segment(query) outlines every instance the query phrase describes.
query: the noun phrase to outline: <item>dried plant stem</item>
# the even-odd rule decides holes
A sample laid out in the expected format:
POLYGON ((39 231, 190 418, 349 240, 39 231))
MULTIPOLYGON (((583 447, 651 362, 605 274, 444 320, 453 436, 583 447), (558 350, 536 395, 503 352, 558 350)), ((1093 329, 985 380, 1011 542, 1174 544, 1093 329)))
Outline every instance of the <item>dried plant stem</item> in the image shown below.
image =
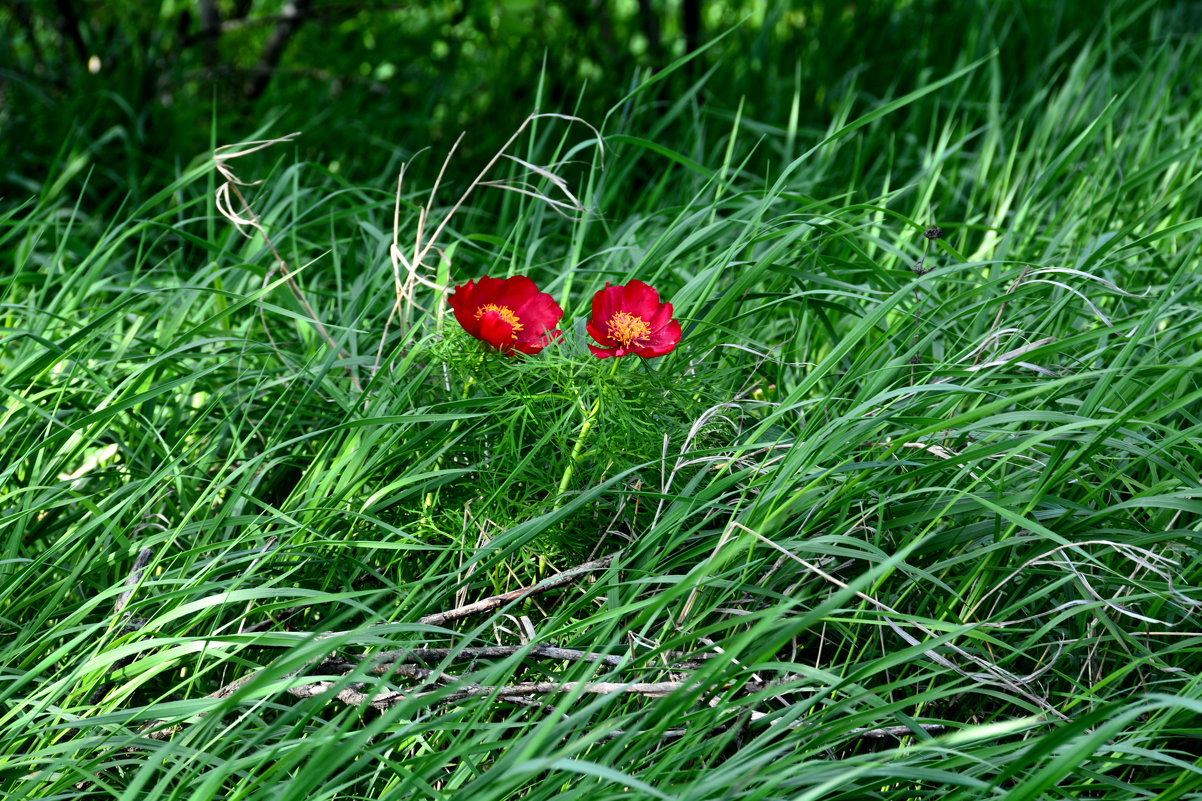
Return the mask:
POLYGON ((485 598, 477 602, 445 611, 424 616, 418 620, 426 625, 440 625, 475 615, 487 613, 504 605, 532 595, 570 584, 583 574, 609 567, 622 552, 616 553, 578 565, 529 587, 525 587, 485 598))
POLYGON ((150 548, 144 548, 138 554, 128 576, 125 581, 125 589, 118 596, 114 604, 114 615, 120 615, 124 610, 137 585, 140 581, 147 565, 155 552, 150 548))
MULTIPOLYGON (((154 552, 152 548, 144 548, 139 553, 124 583, 125 588, 117 597, 114 603, 113 614, 115 618, 121 616, 133 593, 139 583, 154 552)), ((100 703, 108 694, 113 686, 113 682, 103 682, 92 692, 87 701, 87 706, 94 706, 100 703)), ((120 670, 128 666, 136 658, 133 654, 120 658, 113 666, 112 671, 120 670)), ((141 619, 131 619, 122 626, 125 632, 137 630, 145 621, 141 619)))
MULTIPOLYGON (((1014 293, 1017 288, 1031 269, 1029 265, 1024 267, 1020 274, 1011 285, 1005 294, 1008 296, 1014 293)), ((990 327, 990 331, 996 331, 1009 302, 1008 300, 1003 302, 1000 306, 993 322, 990 327)), ((976 365, 981 357, 982 351, 979 350, 972 363, 976 365)), ((989 341, 987 337, 985 341, 989 341)))
MULTIPOLYGON (((367 672, 372 675, 386 675, 397 665, 433 665, 443 662, 468 662, 483 659, 500 659, 520 655, 524 659, 593 663, 615 668, 632 666, 634 660, 630 654, 607 654, 560 647, 546 643, 531 645, 466 647, 460 648, 420 648, 383 651, 357 657, 349 656, 344 659, 348 669, 365 661, 372 662, 367 672)), ((659 656, 665 656, 673 660, 657 667, 675 670, 699 669, 707 660, 718 657, 718 653, 660 652, 659 656)))
MULTIPOLYGON (((233 223, 244 236, 243 226, 249 227, 260 235, 275 259, 279 270, 293 295, 309 317, 320 335, 341 361, 350 356, 333 339, 295 280, 294 275, 276 248, 257 214, 241 193, 239 186, 258 184, 258 182, 247 183, 239 179, 226 162, 276 144, 289 141, 299 134, 294 133, 276 139, 251 142, 246 149, 231 151, 231 146, 217 148, 214 154, 215 167, 225 180, 216 190, 216 206, 219 212, 233 223), (242 208, 236 212, 231 201, 231 192, 242 208)), ((362 393, 363 389, 352 367, 344 364, 344 368, 357 392, 362 393)))
MULTIPOLYGON (((435 490, 430 490, 425 495, 423 501, 423 510, 429 517, 429 510, 435 505, 435 490)), ((465 384, 461 398, 463 400, 467 400, 471 390, 475 383, 474 377, 469 376, 465 384)), ((448 431, 448 438, 453 438, 462 424, 462 419, 458 418, 452 421, 448 431)), ((442 469, 445 459, 445 452, 439 455, 435 462, 434 470, 437 471, 442 469)), ((384 345, 382 340, 381 347, 384 345)))
MULTIPOLYGON (((279 254, 266 231, 236 185, 228 184, 248 215, 254 220, 253 227, 258 231, 277 262, 278 267, 293 295, 311 319, 317 331, 330 348, 334 350, 340 360, 350 357, 345 350, 339 346, 329 333, 297 283, 293 274, 283 257, 279 254)), ((362 393, 362 387, 350 365, 344 365, 344 369, 347 373, 356 391, 362 393)))
POLYGON ((409 330, 413 310, 417 305, 414 299, 418 284, 442 293, 448 289, 421 275, 429 252, 435 249, 447 225, 473 192, 482 185, 513 191, 540 199, 557 211, 567 207, 582 214, 586 208, 568 189, 566 182, 548 169, 534 165, 508 154, 510 148, 535 120, 550 118, 585 124, 596 136, 599 149, 603 148, 601 135, 597 129, 578 117, 555 113, 539 113, 529 115, 484 166, 427 236, 427 226, 434 208, 436 195, 452 158, 463 139, 463 133, 458 137, 449 150, 432 185, 426 204, 418 207, 417 225, 411 252, 407 256, 400 246, 400 209, 405 166, 401 168, 398 178, 393 217, 393 236, 389 251, 393 267, 395 302, 384 327, 372 370, 373 374, 379 370, 386 338, 393 321, 397 320, 398 329, 403 333, 409 330), (551 183, 568 198, 568 202, 558 201, 539 193, 526 184, 512 185, 502 182, 484 180, 502 158, 508 158, 551 183), (400 275, 402 266, 406 275, 400 275))
MULTIPOLYGON (((1018 677, 978 657, 951 643, 947 643, 945 647, 967 661, 981 668, 982 674, 972 674, 933 649, 925 652, 926 656, 937 664, 963 676, 1003 687, 1027 699, 1043 710, 1064 720, 1069 719, 1045 699, 1040 698, 1027 690, 1023 685, 1038 676, 1018 677)), ((740 528, 825 580, 843 589, 849 588, 847 584, 753 530, 738 523, 734 524, 740 528)), ((856 589, 854 595, 881 610, 899 619, 904 616, 888 605, 856 589)), ((921 642, 891 619, 884 617, 884 622, 909 645, 916 646, 921 642)), ((929 628, 912 620, 911 625, 933 641, 939 637, 929 628)), ((1051 667, 1050 663, 1042 669, 1040 673, 1051 667)))

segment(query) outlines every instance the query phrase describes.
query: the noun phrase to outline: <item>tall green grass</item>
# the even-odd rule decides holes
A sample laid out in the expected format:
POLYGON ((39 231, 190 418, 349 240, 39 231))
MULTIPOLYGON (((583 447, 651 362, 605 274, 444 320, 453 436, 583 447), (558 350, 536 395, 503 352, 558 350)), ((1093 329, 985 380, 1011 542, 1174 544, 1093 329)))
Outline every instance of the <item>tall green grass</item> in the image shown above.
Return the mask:
MULTIPOLYGON (((487 354, 458 330, 438 291, 418 289, 407 324, 397 324, 392 261, 395 176, 356 186, 278 146, 236 162, 247 198, 330 340, 320 334, 259 234, 245 237, 216 211, 213 163, 201 160, 141 202, 100 218, 64 201, 51 175, 36 205, 10 208, 0 235, 5 260, 0 421, 0 789, 13 798, 890 798, 1199 798, 1199 545, 1202 505, 1199 127, 1198 38, 1126 41, 1120 29, 1046 55, 1037 91, 1013 90, 1003 59, 986 57, 878 100, 848 91, 827 131, 709 111, 688 96, 664 109, 650 90, 635 91, 592 131, 559 119, 537 119, 513 151, 528 163, 557 164, 585 209, 562 217, 538 197, 478 186, 429 256, 425 277, 436 283, 527 273, 565 306, 564 344, 526 360, 487 354), (594 290, 637 276, 672 300, 686 335, 674 353, 650 363, 597 361, 584 348, 583 322, 594 290), (457 621, 423 617, 534 584, 605 555, 613 558, 563 584, 457 621), (432 649, 392 675, 373 673, 373 656, 432 649), (584 415, 596 403, 597 421, 578 450, 584 415)), ((431 206, 427 236, 465 186, 450 180, 429 203, 429 185, 403 185, 398 238, 413 242, 422 206, 431 206)), ((525 170, 513 162, 496 174, 514 186, 525 170)), ((561 197, 536 174, 537 192, 561 197)))

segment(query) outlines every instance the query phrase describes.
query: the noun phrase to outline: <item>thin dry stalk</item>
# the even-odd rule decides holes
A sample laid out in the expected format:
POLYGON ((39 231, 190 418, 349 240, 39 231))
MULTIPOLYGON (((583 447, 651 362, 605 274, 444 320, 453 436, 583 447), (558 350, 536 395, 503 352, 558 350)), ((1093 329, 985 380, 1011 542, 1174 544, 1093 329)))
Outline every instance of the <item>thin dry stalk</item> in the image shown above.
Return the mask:
MULTIPOLYGON (((1042 709, 1067 721, 1069 718, 1043 699, 1028 691, 1023 685, 1032 681, 1048 669, 1054 661, 1028 677, 1020 677, 982 659, 949 642, 944 646, 962 658, 980 668, 982 673, 970 673, 934 650, 927 650, 923 653, 935 663, 972 680, 1002 687, 1027 699, 1042 709)), ((842 589, 847 589, 848 585, 755 531, 737 522, 733 524, 746 531, 773 549, 788 556, 792 560, 816 575, 842 589)), ((897 618, 903 617, 899 611, 856 589, 854 595, 884 612, 897 618)), ((883 621, 908 644, 914 646, 921 645, 920 641, 888 617, 882 617, 883 621)), ((910 621, 912 626, 931 639, 940 638, 935 632, 915 621, 910 621)))
MULTIPOLYGON (((122 633, 136 631, 145 621, 140 619, 130 619, 128 615, 123 617, 124 610, 142 578, 146 567, 154 554, 153 548, 144 548, 139 552, 131 569, 124 582, 125 589, 118 595, 114 603, 113 612, 114 618, 123 618, 122 633)), ((94 706, 100 703, 112 689, 113 682, 102 682, 87 699, 87 706, 94 706)), ((120 670, 128 666, 136 657, 132 654, 118 660, 113 666, 112 671, 120 670)))
MULTIPOLYGON (((681 630, 683 623, 689 615, 700 590, 700 586, 694 586, 679 615, 675 625, 676 630, 681 630)), ((723 533, 714 547, 708 560, 707 564, 714 560, 731 537, 735 523, 732 521, 723 533)))
MULTIPOLYGON (((488 646, 457 648, 430 648, 400 649, 380 652, 370 655, 373 665, 368 672, 374 674, 388 673, 392 664, 434 665, 445 661, 456 662, 506 658, 520 654, 526 659, 544 659, 554 661, 594 663, 613 668, 628 666, 635 660, 631 653, 607 654, 563 648, 549 644, 538 644, 531 646, 488 646)), ((676 670, 697 669, 707 660, 715 658, 718 654, 704 653, 666 652, 661 655, 673 660, 660 667, 676 670)))
MULTIPOLYGON (((859 738, 872 739, 880 739, 888 737, 896 738, 915 735, 914 727, 902 725, 875 728, 859 727, 847 732, 859 738)), ((916 723, 917 728, 928 734, 945 733, 949 728, 946 724, 938 724, 916 723)), ((749 720, 758 721, 769 718, 770 713, 751 711, 749 720)), ((796 729, 815 725, 805 721, 793 721, 786 726, 790 729, 796 729)), ((769 726, 780 724, 780 718, 771 718, 767 720, 769 726)))
MULTIPOLYGON (((981 624, 987 627, 1003 628, 1057 613, 1065 608, 1099 602, 1119 615, 1172 628, 1175 624, 1135 612, 1095 589, 1082 571, 1064 553, 1068 551, 1083 551, 1088 546, 1098 545, 1107 547, 1136 566, 1132 581, 1141 569, 1164 580, 1171 596, 1187 608, 1201 605, 1176 589, 1170 567, 1179 568, 1179 563, 1146 548, 1107 540, 1086 540, 1055 547, 1026 561, 979 599, 967 613, 968 618, 975 617, 979 608, 991 596, 1010 584, 1011 580, 1029 567, 1042 565, 1065 566, 1078 581, 1079 585, 1094 601, 1082 599, 1066 602, 1046 611, 1018 620, 981 624), (1050 559, 1059 555, 1060 561, 1050 559)), ((991 609, 996 610, 1000 596, 991 609)))
POLYGON ((511 155, 507 152, 531 124, 539 119, 550 118, 582 123, 594 133, 600 154, 605 157, 600 131, 581 118, 557 113, 539 113, 529 115, 487 163, 428 235, 426 231, 434 206, 436 195, 451 160, 463 138, 463 133, 458 137, 446 155, 431 189, 426 205, 418 207, 418 218, 411 252, 408 256, 402 251, 400 243, 400 211, 405 165, 400 170, 394 204, 393 236, 389 251, 393 269, 396 299, 385 325, 372 370, 373 375, 379 370, 386 338, 393 321, 398 320, 398 328, 402 334, 409 330, 414 307, 420 308, 414 299, 418 285, 440 292, 448 289, 423 275, 425 260, 432 250, 438 250, 437 243, 450 221, 475 190, 481 186, 495 187, 534 197, 546 203, 557 212, 567 209, 583 214, 587 209, 569 190, 565 181, 548 168, 535 165, 511 155), (530 184, 522 182, 485 181, 486 176, 503 157, 509 159, 549 182, 563 193, 568 202, 554 199, 540 192, 530 184))
POLYGON ((113 614, 117 616, 121 615, 140 581, 147 565, 155 552, 150 548, 144 548, 138 554, 129 574, 124 582, 126 589, 121 592, 115 600, 113 614))
MULTIPOLYGON (((988 345, 989 339, 984 340, 977 349, 973 364, 966 368, 966 372, 975 372, 993 367, 1006 365, 1012 362, 1027 369, 1048 377, 1056 377, 1058 373, 1050 369, 1025 361, 1016 361, 1019 356, 1055 341, 1055 337, 1046 337, 1008 351, 984 363, 977 363, 981 353, 988 345)), ((997 332, 998 337, 1010 330, 997 332)))
POLYGON ((424 616, 418 621, 425 625, 441 625, 468 617, 488 612, 531 595, 560 587, 571 583, 584 573, 607 568, 622 552, 617 552, 605 557, 587 562, 553 576, 530 587, 524 587, 501 594, 488 597, 474 603, 441 612, 424 616))
MULTIPOLYGON (((336 343, 307 299, 286 262, 275 247, 263 224, 241 192, 240 187, 258 185, 261 181, 248 182, 240 179, 229 165, 230 161, 294 139, 300 133, 294 133, 274 139, 253 141, 240 145, 228 145, 215 149, 213 158, 216 169, 225 180, 217 189, 215 198, 217 210, 236 227, 239 232, 250 239, 256 231, 261 237, 277 262, 277 267, 293 295, 309 317, 319 334, 336 354, 339 360, 349 358, 349 354, 336 343), (231 194, 236 198, 241 210, 235 210, 231 194)), ((362 387, 352 367, 344 364, 345 369, 356 391, 362 393, 362 387)), ((273 271, 269 271, 265 277, 265 286, 269 279, 273 271)))
MULTIPOLYGON (((997 330, 1003 315, 1010 301, 1006 300, 1001 305, 990 328, 991 334, 986 337, 986 341, 992 338, 996 339, 992 333, 997 330)), ((1031 266, 1024 266, 1022 271, 1007 290, 1006 295, 1013 294, 1030 270, 1031 266)), ((973 363, 976 364, 980 357, 982 351, 978 350, 977 355, 973 363)))

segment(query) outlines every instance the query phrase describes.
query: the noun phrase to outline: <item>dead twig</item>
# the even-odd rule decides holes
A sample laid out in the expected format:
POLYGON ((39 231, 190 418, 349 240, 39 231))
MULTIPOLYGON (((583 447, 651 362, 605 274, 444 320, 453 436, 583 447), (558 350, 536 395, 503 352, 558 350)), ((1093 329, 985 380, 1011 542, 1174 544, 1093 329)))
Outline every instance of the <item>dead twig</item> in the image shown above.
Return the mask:
MULTIPOLYGON (((146 567, 155 553, 152 548, 144 548, 138 554, 131 569, 124 582, 125 589, 115 599, 113 610, 114 617, 121 617, 136 587, 140 583, 146 567)), ((101 682, 89 697, 86 703, 89 707, 95 706, 102 702, 113 687, 113 682, 101 682)), ((138 630, 145 621, 141 618, 132 618, 126 614, 121 627, 121 634, 129 633, 138 630)), ((136 655, 130 654, 118 660, 109 673, 121 670, 134 661, 136 655)), ((69 733, 73 735, 79 729, 74 729, 69 733)))
POLYGON ((595 127, 575 116, 550 112, 530 114, 485 165, 427 236, 427 229, 435 204, 435 198, 450 162, 463 138, 463 133, 454 142, 443 161, 425 204, 418 206, 416 229, 411 252, 407 255, 402 249, 400 239, 400 210, 406 165, 402 165, 398 175, 393 218, 393 233, 389 254, 393 270, 395 301, 386 321, 371 371, 373 376, 379 370, 388 333, 395 319, 402 335, 409 330, 413 308, 422 308, 414 301, 418 284, 441 293, 450 288, 442 286, 422 274, 426 259, 433 250, 446 259, 437 244, 446 227, 471 194, 480 186, 488 186, 516 192, 541 200, 558 213, 564 214, 566 210, 581 214, 587 213, 587 209, 569 189, 566 182, 551 170, 562 165, 557 163, 546 167, 532 164, 509 154, 509 150, 530 125, 541 119, 556 119, 584 124, 594 134, 600 155, 604 158, 603 137, 595 127), (567 200, 559 200, 541 192, 532 183, 515 181, 485 181, 488 175, 502 158, 510 159, 558 189, 567 200))
POLYGON ((445 611, 424 616, 418 620, 422 624, 436 626, 464 618, 489 612, 509 603, 521 600, 526 597, 570 584, 583 574, 593 571, 607 568, 622 552, 619 552, 582 564, 551 577, 530 587, 525 587, 485 598, 477 602, 445 611))
MULTIPOLYGON (((374 662, 381 666, 395 663, 429 665, 447 661, 468 661, 505 658, 519 654, 531 659, 543 659, 555 661, 596 663, 608 667, 620 667, 631 664, 632 658, 629 653, 615 654, 605 654, 558 647, 550 644, 538 644, 533 646, 491 646, 459 648, 425 648, 385 651, 370 655, 374 662)), ((695 669, 701 667, 706 660, 714 658, 719 654, 699 653, 669 652, 667 657, 684 660, 670 663, 672 669, 695 669)))
MULTIPOLYGON (((428 705, 442 705, 480 697, 489 697, 504 700, 540 695, 579 691, 592 694, 624 693, 653 697, 663 697, 689 686, 684 682, 525 682, 508 685, 481 685, 465 681, 460 677, 411 666, 394 664, 386 669, 389 676, 401 676, 422 682, 414 691, 388 690, 369 693, 364 682, 352 682, 335 691, 333 697, 351 706, 366 705, 376 709, 385 709, 407 700, 421 700, 428 705), (461 688, 442 695, 426 688, 434 683, 461 688)), ((337 679, 322 679, 288 687, 285 691, 296 698, 307 699, 321 696, 335 689, 358 665, 338 657, 322 660, 313 660, 282 678, 287 679, 302 675, 311 669, 319 673, 342 673, 337 679)), ((228 698, 263 674, 264 668, 232 682, 205 696, 206 700, 218 700, 228 698)), ((142 727, 148 738, 158 740, 167 739, 180 729, 183 723, 157 729, 166 721, 156 720, 142 727)), ((764 689, 760 683, 750 683, 744 687, 753 691, 764 689)))
MULTIPOLYGON (((887 737, 902 737, 915 735, 915 727, 928 734, 937 734, 946 732, 951 728, 945 724, 938 724, 916 723, 914 727, 905 725, 899 725, 873 728, 863 727, 854 728, 848 733, 859 738, 870 739, 881 739, 887 737)), ((794 721, 786 725, 791 729, 806 727, 812 727, 816 724, 804 721, 794 721)), ((759 721, 769 717, 769 713, 751 711, 750 721, 759 721)), ((766 721, 770 726, 780 723, 780 718, 771 718, 766 721)))
MULTIPOLYGON (((1023 269, 1020 274, 1012 283, 1004 295, 1008 296, 1014 293, 1029 272, 1031 268, 1028 264, 1023 269)), ((996 331, 1010 300, 1005 300, 1000 306, 993 322, 989 330, 996 331)), ((984 349, 979 349, 973 361, 974 366, 978 362, 984 349)))
MULTIPOLYGON (((890 737, 912 736, 916 733, 911 726, 897 725, 878 728, 860 728, 854 729, 850 732, 862 738, 875 739, 890 737)), ((929 734, 946 732, 949 728, 946 724, 928 724, 918 723, 916 727, 929 734)))
MULTIPOLYGON (((1024 684, 1042 674, 1042 670, 1025 678, 1016 676, 1000 667, 966 651, 953 643, 949 642, 944 647, 981 669, 981 673, 971 673, 933 649, 923 652, 927 658, 939 665, 972 680, 1004 688, 1027 699, 1046 712, 1065 720, 1069 719, 1044 698, 1040 698, 1026 689, 1024 684)), ((813 564, 791 552, 759 533, 739 523, 734 523, 739 527, 759 540, 828 582, 843 589, 847 589, 848 585, 813 564)), ((892 616, 882 618, 883 622, 909 645, 918 647, 921 642, 893 620, 905 617, 896 610, 884 603, 858 590, 854 590, 854 594, 880 611, 892 616)), ((940 637, 929 628, 915 621, 910 621, 910 625, 932 640, 936 640, 940 637)))
POLYGON ((313 0, 292 0, 284 6, 283 13, 262 48, 256 67, 257 76, 244 87, 244 94, 248 100, 257 100, 265 91, 289 41, 306 19, 313 5, 313 0))
POLYGON ((307 608, 303 606, 295 606, 285 609, 276 616, 269 615, 266 619, 257 622, 253 624, 248 625, 241 629, 240 633, 245 635, 265 631, 274 626, 286 621, 291 617, 301 611, 307 608))
MULTIPOLYGON (((438 698, 437 703, 449 703, 475 697, 492 696, 501 699, 528 696, 579 691, 592 694, 611 694, 620 693, 640 695, 648 697, 663 697, 683 689, 689 685, 685 682, 674 681, 621 683, 609 682, 526 682, 510 685, 491 686, 479 685, 469 685, 462 690, 438 698)), ((423 697, 429 693, 421 693, 412 697, 423 697)))
POLYGON ((117 597, 114 604, 114 615, 117 616, 122 614, 134 590, 139 583, 146 567, 153 555, 153 548, 144 548, 139 553, 124 583, 126 588, 117 597))
MULTIPOLYGON (((260 235, 275 259, 280 272, 293 295, 312 321, 318 333, 341 361, 349 357, 345 350, 338 345, 329 333, 295 280, 294 274, 276 248, 261 221, 242 194, 239 187, 257 185, 260 181, 248 182, 241 180, 231 169, 228 162, 277 144, 290 141, 300 133, 294 133, 274 139, 253 141, 243 144, 218 147, 214 152, 213 158, 215 167, 224 180, 215 193, 216 209, 245 236, 252 237, 243 228, 249 228, 260 235), (235 210, 231 196, 231 192, 240 205, 241 211, 235 210)), ((343 364, 356 391, 362 393, 362 386, 350 365, 343 364)), ((266 287, 270 276, 270 271, 263 281, 266 287)))

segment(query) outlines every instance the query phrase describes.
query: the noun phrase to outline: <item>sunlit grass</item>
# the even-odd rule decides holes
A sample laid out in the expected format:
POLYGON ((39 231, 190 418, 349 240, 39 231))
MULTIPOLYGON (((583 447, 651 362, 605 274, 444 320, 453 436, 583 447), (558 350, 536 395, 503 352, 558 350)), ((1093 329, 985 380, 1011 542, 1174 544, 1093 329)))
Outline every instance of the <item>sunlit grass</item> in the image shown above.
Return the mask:
MULTIPOLYGON (((216 209, 211 161, 106 218, 58 201, 8 211, 0 235, 5 260, 0 355, 0 787, 14 798, 368 798, 1190 798, 1202 789, 1197 742, 1202 433, 1199 139, 1196 38, 1131 47, 1116 35, 1039 57, 1052 80, 1032 94, 1010 92, 999 58, 897 87, 901 102, 847 94, 829 131, 806 131, 635 95, 595 132, 562 119, 541 119, 517 145, 527 164, 556 165, 580 206, 561 216, 543 198, 479 185, 422 260, 398 261, 393 242, 427 242, 474 174, 436 193, 389 176, 360 187, 270 148, 237 165, 260 230, 241 235, 216 209), (485 275, 529 274, 564 307, 564 342, 531 358, 505 359, 458 331, 440 288, 485 275), (582 329, 593 291, 637 276, 673 302, 685 336, 672 354, 651 362, 595 360, 582 329), (507 593, 494 609, 456 619, 428 616, 507 593), (788 152, 768 175, 751 168, 763 152, 788 152), (695 131, 690 141, 661 141, 656 127, 695 131), (559 584, 557 574, 597 558, 603 561, 559 584), (393 653, 384 677, 371 660, 393 653)), ((514 162, 496 175, 514 182, 530 170, 514 162)), ((535 195, 561 197, 536 170, 535 195)))

